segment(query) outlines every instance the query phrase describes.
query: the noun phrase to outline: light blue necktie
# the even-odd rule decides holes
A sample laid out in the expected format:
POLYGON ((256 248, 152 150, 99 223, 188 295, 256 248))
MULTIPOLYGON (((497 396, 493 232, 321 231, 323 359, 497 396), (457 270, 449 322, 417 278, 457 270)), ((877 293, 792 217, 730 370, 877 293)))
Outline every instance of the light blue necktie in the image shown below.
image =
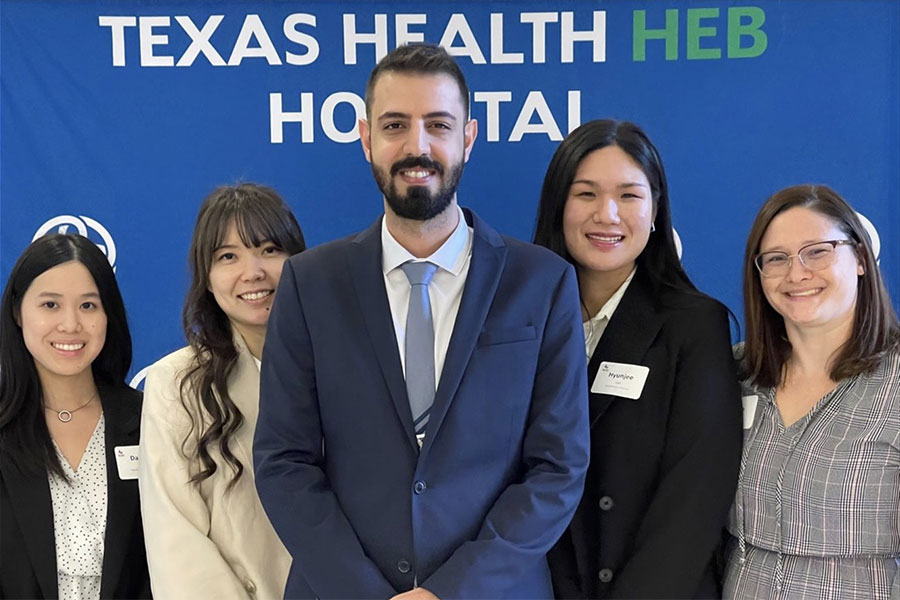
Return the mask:
POLYGON ((401 267, 411 285, 405 335, 405 354, 406 384, 415 431, 417 435, 423 434, 427 425, 435 393, 434 332, 432 315, 428 290, 428 286, 437 269, 435 264, 428 262, 406 262, 401 267))

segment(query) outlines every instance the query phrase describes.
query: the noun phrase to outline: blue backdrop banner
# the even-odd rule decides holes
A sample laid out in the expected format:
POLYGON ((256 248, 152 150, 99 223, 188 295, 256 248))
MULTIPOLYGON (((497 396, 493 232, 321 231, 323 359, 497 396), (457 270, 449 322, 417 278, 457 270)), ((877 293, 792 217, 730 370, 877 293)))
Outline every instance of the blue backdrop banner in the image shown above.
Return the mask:
POLYGON ((768 194, 788 185, 812 181, 831 185, 864 215, 895 302, 900 294, 900 4, 896 0, 690 1, 505 1, 365 2, 287 1, 199 2, 4 0, 0 5, 0 276, 4 282, 17 256, 34 237, 49 231, 80 231, 101 246, 116 270, 129 313, 135 345, 133 374, 183 343, 179 312, 187 284, 186 252, 199 202, 218 184, 247 180, 273 185, 292 205, 311 246, 364 228, 380 214, 383 204, 358 142, 357 119, 364 116, 364 83, 375 62, 396 45, 418 41, 440 43, 456 56, 470 83, 472 116, 479 121, 479 133, 458 197, 503 233, 530 240, 542 178, 553 151, 567 132, 586 120, 609 117, 636 121, 660 148, 670 181, 674 220, 686 268, 699 287, 740 313, 740 269, 743 246, 753 216, 768 194))

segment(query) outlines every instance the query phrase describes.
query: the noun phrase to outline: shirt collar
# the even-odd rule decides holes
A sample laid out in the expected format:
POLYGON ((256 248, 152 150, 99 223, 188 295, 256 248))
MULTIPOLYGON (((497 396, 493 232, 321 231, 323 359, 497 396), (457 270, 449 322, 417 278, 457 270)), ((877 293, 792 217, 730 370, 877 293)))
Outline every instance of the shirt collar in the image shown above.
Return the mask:
POLYGON ((596 324, 605 319, 610 320, 621 301, 629 285, 633 279, 636 269, 636 265, 627 278, 601 308, 589 321, 590 324, 596 324))
MULTIPOLYGON (((459 221, 453 232, 443 244, 431 255, 425 259, 456 276, 460 274, 471 246, 471 235, 461 208, 457 205, 456 209, 459 216, 459 221)), ((406 262, 418 260, 396 240, 388 230, 385 219, 382 219, 381 233, 382 249, 382 265, 384 274, 388 273, 406 262)))

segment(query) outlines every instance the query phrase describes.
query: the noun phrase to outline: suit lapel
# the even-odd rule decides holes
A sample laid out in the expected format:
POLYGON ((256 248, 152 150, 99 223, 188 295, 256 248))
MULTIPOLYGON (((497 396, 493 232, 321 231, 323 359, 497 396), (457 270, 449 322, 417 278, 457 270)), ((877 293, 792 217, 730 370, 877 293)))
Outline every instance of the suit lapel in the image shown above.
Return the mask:
POLYGON ((246 468, 252 464, 252 444, 254 428, 258 418, 259 404, 259 370, 241 335, 235 331, 232 336, 237 352, 237 359, 233 370, 228 380, 228 390, 233 403, 237 406, 244 418, 244 424, 231 439, 232 450, 246 468))
POLYGON ((101 598, 113 598, 120 579, 124 560, 128 552, 129 546, 135 541, 131 538, 134 528, 134 519, 139 510, 137 481, 133 480, 122 480, 119 476, 115 452, 117 446, 138 445, 140 420, 139 405, 130 403, 115 389, 105 386, 100 388, 100 396, 106 421, 106 432, 105 436, 106 452, 108 497, 107 518, 102 571, 101 598))
POLYGON ((448 348, 426 431, 423 455, 427 452, 439 428, 456 393, 480 334, 500 280, 507 253, 507 248, 501 237, 472 212, 464 209, 467 222, 472 225, 474 230, 472 255, 463 293, 448 348))
POLYGON ((410 408, 392 320, 390 307, 385 288, 382 264, 381 229, 381 219, 378 219, 372 226, 358 235, 353 241, 352 251, 349 256, 349 269, 363 318, 375 356, 378 362, 396 410, 412 448, 418 452, 410 408))
POLYGON ((11 465, 3 461, 2 476, 11 500, 13 516, 18 521, 20 530, 24 535, 25 547, 44 598, 58 598, 58 585, 56 569, 56 555, 52 503, 48 479, 46 472, 36 475, 24 475, 11 465))
MULTIPOLYGON (((615 311, 588 364, 588 385, 592 385, 602 362, 607 361, 629 364, 640 364, 661 327, 662 321, 654 304, 652 295, 645 282, 639 269, 615 311)), ((590 421, 592 429, 614 401, 637 401, 606 394, 599 394, 591 392, 589 405, 590 421)))

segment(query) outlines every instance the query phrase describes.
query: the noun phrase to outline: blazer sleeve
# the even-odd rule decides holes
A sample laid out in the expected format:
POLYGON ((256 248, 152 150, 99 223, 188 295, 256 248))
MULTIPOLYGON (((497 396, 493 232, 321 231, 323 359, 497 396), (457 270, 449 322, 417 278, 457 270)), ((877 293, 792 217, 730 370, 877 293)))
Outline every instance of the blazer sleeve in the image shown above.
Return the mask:
POLYGON ((589 454, 589 435, 585 357, 577 287, 573 270, 568 266, 557 284, 542 338, 531 400, 531 407, 522 447, 523 475, 500 495, 486 516, 476 539, 462 544, 439 569, 420 585, 440 598, 486 598, 502 596, 509 585, 536 568, 543 568, 545 556, 567 527, 582 495, 589 454))
POLYGON ((181 406, 178 394, 178 374, 175 366, 163 361, 150 368, 145 381, 140 443, 139 485, 146 548, 153 595, 160 598, 192 600, 196 598, 214 598, 226 600, 247 600, 248 596, 242 584, 208 535, 210 528, 209 510, 196 485, 188 483, 191 475, 188 461, 181 451, 188 416, 179 414, 172 408, 181 406))
POLYGON ((324 470, 323 435, 319 413, 313 348, 291 263, 287 262, 284 268, 268 324, 261 373, 260 409, 254 441, 254 454, 257 490, 270 521, 293 559, 292 575, 297 570, 319 598, 388 598, 398 593, 366 554, 330 486, 324 470))
POLYGON ((717 305, 714 310, 676 317, 679 322, 671 334, 682 338, 671 345, 680 348, 670 364, 676 369, 666 439, 660 464, 657 487, 637 532, 633 552, 619 572, 609 592, 610 598, 693 598, 720 541, 727 514, 734 497, 742 443, 740 394, 730 346, 727 312, 717 305))

